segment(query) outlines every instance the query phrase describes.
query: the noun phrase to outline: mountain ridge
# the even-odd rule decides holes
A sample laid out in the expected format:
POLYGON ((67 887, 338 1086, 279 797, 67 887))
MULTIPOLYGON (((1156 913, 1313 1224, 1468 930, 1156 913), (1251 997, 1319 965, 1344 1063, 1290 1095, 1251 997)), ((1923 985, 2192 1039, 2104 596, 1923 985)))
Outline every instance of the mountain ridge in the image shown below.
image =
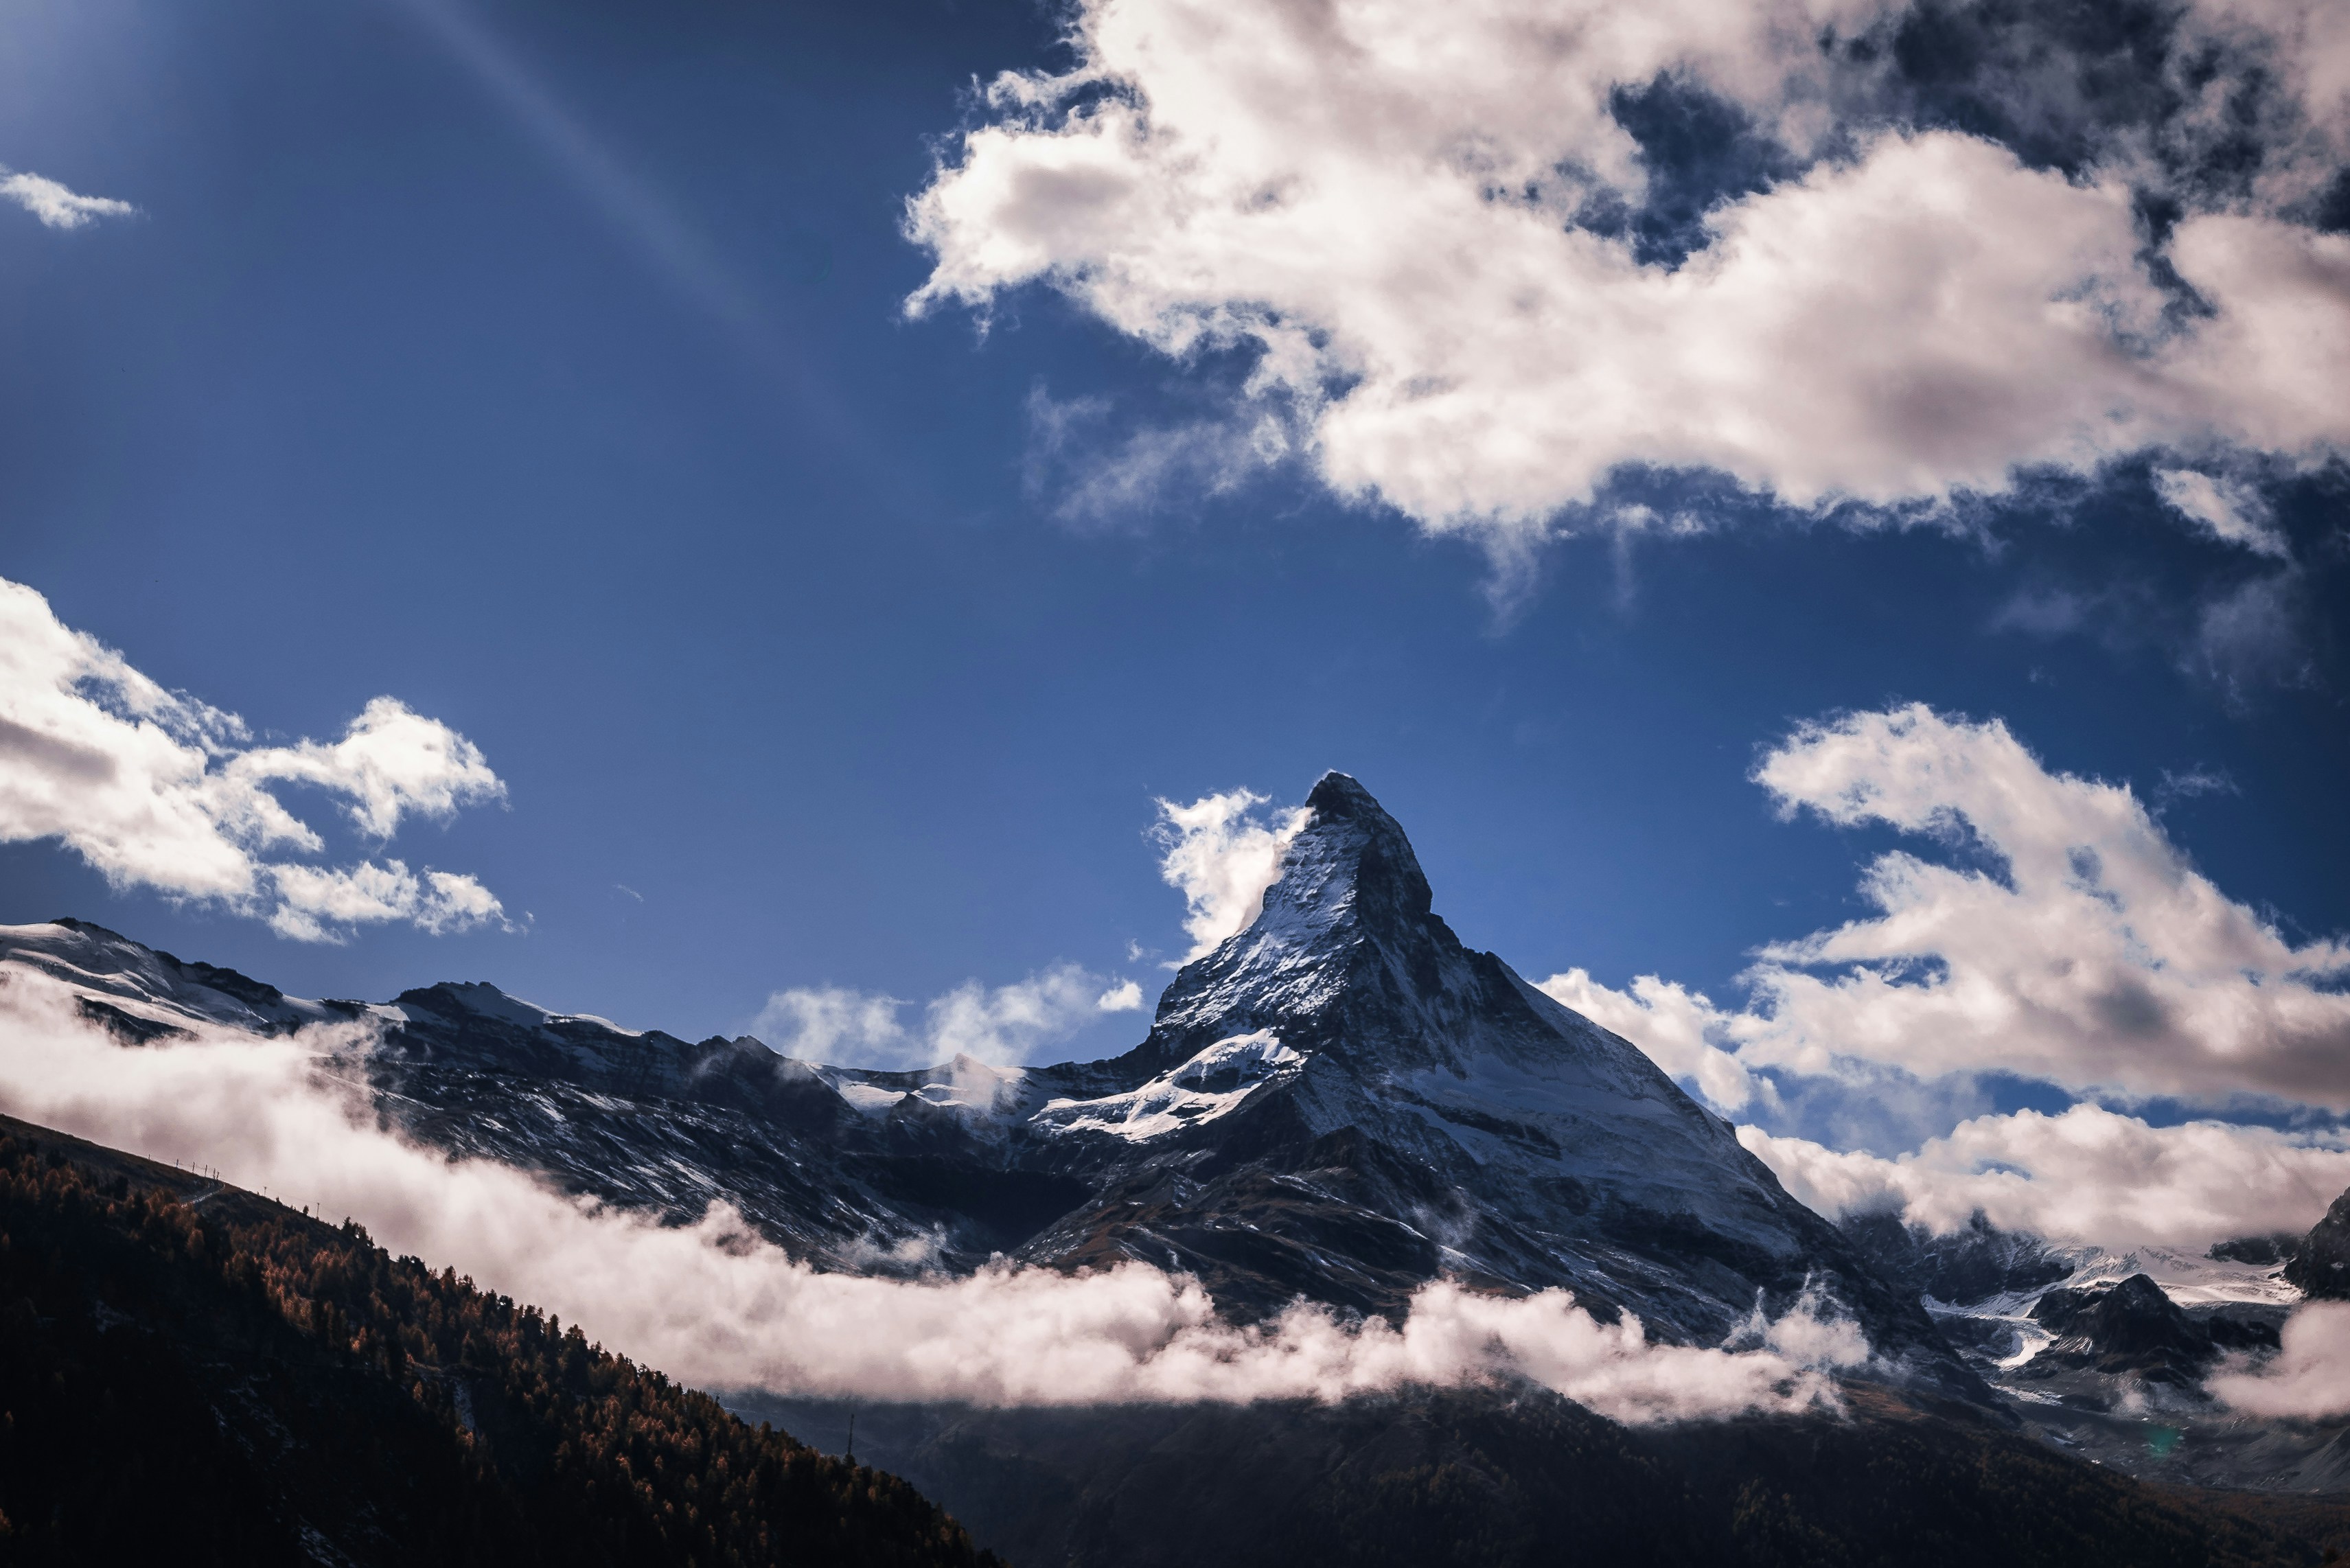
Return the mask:
POLYGON ((1638 1049, 1537 992, 1497 956, 1467 949, 1441 919, 1405 832, 1357 780, 1324 775, 1252 921, 1177 972, 1138 1046, 1103 1061, 1001 1069, 966 1058, 909 1074, 793 1062, 747 1036, 691 1042, 532 1006, 479 981, 412 988, 388 1003, 302 1002, 235 977, 265 1008, 210 990, 206 973, 90 926, 16 929, 0 944, 161 1025, 187 1015, 266 1033, 303 1022, 352 1025, 348 1061, 402 1128, 436 1147, 536 1169, 569 1189, 687 1219, 721 1196, 778 1244, 823 1267, 965 1272, 994 1258, 1068 1271, 1134 1260, 1198 1276, 1228 1318, 1258 1320, 1302 1297, 1348 1312, 1400 1315, 1417 1286, 1440 1277, 1506 1294, 1564 1287, 1602 1320, 1636 1313, 1655 1338, 1720 1345, 1753 1319, 1825 1297, 1857 1319, 1879 1355, 1877 1374, 1989 1399, 1917 1303, 1878 1275, 1840 1231, 1789 1197, 1770 1171, 1638 1049))

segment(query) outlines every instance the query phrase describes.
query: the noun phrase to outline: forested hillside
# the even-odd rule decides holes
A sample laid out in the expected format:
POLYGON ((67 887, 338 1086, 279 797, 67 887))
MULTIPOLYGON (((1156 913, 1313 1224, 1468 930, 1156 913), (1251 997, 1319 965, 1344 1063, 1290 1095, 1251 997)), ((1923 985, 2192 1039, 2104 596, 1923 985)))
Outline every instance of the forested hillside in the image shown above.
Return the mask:
POLYGON ((412 1258, 391 1258, 354 1224, 335 1228, 234 1189, 192 1189, 186 1175, 0 1118, 0 1564, 396 1563, 731 1567, 769 1563, 895 1568, 992 1564, 959 1524, 900 1480, 828 1458, 765 1426, 746 1426, 711 1399, 588 1343, 579 1330, 412 1258))
MULTIPOLYGON (((868 1406, 858 1410, 858 1451, 905 1475, 1014 1561, 1067 1568, 2311 1568, 2350 1545, 2350 1509, 2341 1499, 2150 1486, 2066 1454, 1960 1401, 1924 1406, 1879 1386, 1850 1386, 1845 1417, 1758 1417, 1627 1428, 1535 1386, 1408 1390, 1339 1403, 1009 1410, 868 1406)), ((742 1409, 837 1441, 848 1411, 816 1402, 743 1400, 742 1409)))

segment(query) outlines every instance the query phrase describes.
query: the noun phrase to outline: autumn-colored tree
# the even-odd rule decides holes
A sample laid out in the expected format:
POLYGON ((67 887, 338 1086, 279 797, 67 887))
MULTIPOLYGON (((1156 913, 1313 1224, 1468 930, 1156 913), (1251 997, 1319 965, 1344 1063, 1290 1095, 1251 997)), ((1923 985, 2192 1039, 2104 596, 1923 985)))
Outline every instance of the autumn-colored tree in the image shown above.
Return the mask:
POLYGON ((223 1189, 192 1207, 161 1180, 135 1180, 123 1156, 0 1135, 0 1563, 131 1562, 274 1563, 314 1560, 322 1543, 353 1563, 608 1565, 855 1565, 858 1568, 979 1568, 993 1563, 956 1522, 898 1479, 829 1459, 764 1426, 750 1428, 711 1398, 588 1343, 579 1330, 413 1258, 390 1258, 355 1223, 333 1228, 250 1195, 223 1189))

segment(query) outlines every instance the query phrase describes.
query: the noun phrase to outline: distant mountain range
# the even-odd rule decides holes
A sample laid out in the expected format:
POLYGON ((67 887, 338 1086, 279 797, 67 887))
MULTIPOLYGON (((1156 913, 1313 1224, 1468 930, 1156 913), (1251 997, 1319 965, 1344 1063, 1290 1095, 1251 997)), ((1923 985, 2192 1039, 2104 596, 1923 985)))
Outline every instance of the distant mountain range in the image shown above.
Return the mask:
MULTIPOLYGON (((2350 1452, 2326 1427, 2284 1438, 2220 1420, 2199 1388, 2218 1355, 2270 1346, 2301 1275, 2321 1294, 2350 1250, 2350 1196, 2313 1238, 2254 1239, 2213 1258, 2058 1249, 1981 1225, 1940 1238, 1880 1215, 1833 1224, 1794 1200, 1732 1134, 1629 1044, 1538 992, 1497 957, 1467 950, 1440 917, 1404 831, 1354 779, 1332 773, 1308 796, 1309 815, 1251 924, 1176 974, 1142 1043, 1109 1061, 1014 1069, 965 1059, 900 1074, 792 1061, 748 1037, 695 1042, 530 1005, 484 982, 435 984, 380 1003, 296 999, 234 971, 182 961, 84 921, 0 929, 0 964, 37 968, 72 985, 84 1017, 130 1047, 164 1043, 203 1023, 274 1035, 323 1022, 360 1023, 369 1044, 338 1063, 411 1137, 451 1152, 498 1160, 612 1204, 689 1220, 723 1198, 776 1244, 821 1268, 870 1273, 969 1272, 993 1259, 1067 1271, 1132 1260, 1200 1278, 1229 1320, 1255 1322, 1302 1298, 1347 1313, 1400 1314, 1414 1289, 1439 1277, 1503 1295, 1564 1286, 1598 1317, 1635 1313, 1654 1339, 1717 1345, 1742 1324, 1817 1300, 1859 1323, 1877 1355, 1860 1377, 1932 1429, 1914 1466, 1917 1483, 2033 1432, 2133 1472, 2307 1490, 2350 1488, 2350 1452)), ((1174 1434, 1317 1444, 1338 1463, 1378 1426, 1363 1413, 967 1412, 931 1408, 873 1417, 890 1460, 998 1541, 1072 1562, 1159 1561, 1073 1521, 1121 1490, 1174 1434), (1066 1492, 1071 1512, 1039 1511, 1035 1486, 1066 1492)), ((1450 1395, 1396 1417, 1425 1436, 1431 1409, 1510 1486, 1523 1425, 1587 1419, 1523 1392, 1450 1395)), ((743 1406, 822 1428, 842 1407, 744 1394, 743 1406)), ((1205 1496, 1238 1483, 1204 1459, 1191 1479, 1205 1496)), ((1817 1470, 1786 1482, 1793 1499, 1832 1484, 1817 1470)))
POLYGON ((829 1268, 972 1270, 993 1256, 1066 1271, 1131 1259, 1198 1276, 1228 1317, 1255 1320, 1300 1297, 1361 1313, 1399 1313, 1413 1288, 1440 1276, 1509 1294, 1565 1286, 1598 1316, 1634 1312, 1655 1338, 1716 1345, 1759 1308, 1776 1317, 1809 1291, 1857 1319, 1887 1369, 1960 1397, 1990 1397, 1918 1303, 1866 1261, 1851 1239, 1794 1199, 1733 1135, 1628 1043, 1550 1000, 1492 955, 1468 950, 1431 909, 1430 890, 1402 829, 1353 778, 1332 773, 1308 796, 1310 814, 1253 923, 1176 975, 1142 1044, 1110 1061, 1019 1069, 962 1058, 922 1072, 888 1073, 791 1062, 748 1037, 693 1042, 542 1010, 483 983, 432 985, 380 1004, 296 1000, 233 971, 182 962, 80 921, 13 930, 5 940, 10 961, 41 966, 83 988, 85 1013, 131 1041, 155 1039, 195 1018, 266 1033, 331 1019, 373 1019, 381 1040, 363 1063, 384 1110, 420 1140, 540 1172, 571 1191, 685 1217, 724 1197, 776 1243, 829 1268))

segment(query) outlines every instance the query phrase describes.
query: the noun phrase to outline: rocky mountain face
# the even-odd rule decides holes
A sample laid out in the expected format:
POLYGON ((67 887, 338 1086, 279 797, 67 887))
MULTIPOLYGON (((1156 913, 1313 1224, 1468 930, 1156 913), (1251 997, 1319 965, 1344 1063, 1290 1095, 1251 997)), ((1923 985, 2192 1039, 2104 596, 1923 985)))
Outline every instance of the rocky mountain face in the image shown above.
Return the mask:
POLYGON ((2313 1299, 2350 1299, 2350 1190, 2335 1199, 2323 1218, 2296 1248, 2284 1269, 2284 1277, 2313 1299))
POLYGON ((1887 1211, 1848 1215, 1839 1223, 1848 1239, 1889 1281, 1918 1295, 1947 1303, 1970 1303, 2008 1293, 2025 1293, 2057 1283, 2073 1272, 2073 1264, 2036 1237, 2000 1231, 1979 1214, 1963 1229, 1941 1236, 1887 1211))
POLYGON ((1025 1246, 1024 1256, 1066 1265, 1131 1256, 1195 1271, 1223 1301, 1268 1311, 1297 1294, 1367 1311, 1391 1310, 1416 1283, 1442 1273, 1507 1291, 1565 1285, 1599 1311, 1623 1307, 1675 1339, 1717 1341, 1757 1304, 1782 1311, 1810 1280, 1856 1312, 1879 1346, 1939 1355, 1929 1324, 1738 1144, 1729 1125, 1701 1109, 1635 1048, 1537 992, 1497 957, 1467 950, 1431 909, 1430 891, 1401 829, 1353 779, 1329 774, 1308 797, 1311 812, 1254 923, 1182 971, 1163 996, 1149 1039, 1114 1062, 1030 1075, 1062 1094, 1031 1116, 1032 1145, 1055 1168, 1085 1177, 1095 1195, 1025 1246))
POLYGON ((2041 1294, 2028 1315, 2057 1337, 2022 1368, 2023 1376, 2050 1377, 2068 1370, 2088 1369, 2109 1374, 2130 1373, 2180 1386, 2191 1386, 2228 1350, 2278 1349, 2278 1326, 2253 1316, 2222 1312, 2193 1316, 2175 1303, 2149 1276, 2138 1272, 2102 1290, 2052 1289, 2041 1294))
POLYGON ((2350 1422, 2259 1419, 2215 1401, 2205 1380, 2233 1360, 2256 1364, 2280 1348, 2281 1329, 2306 1293, 2293 1282, 2350 1204, 2339 1204, 2315 1237, 2257 1235, 2223 1241, 2201 1252, 2154 1246, 2116 1252, 2092 1246, 2059 1246, 1990 1225, 1979 1215, 1970 1226, 1939 1236, 1887 1215, 1848 1216, 1840 1228, 1900 1287, 1917 1291, 1949 1342, 2024 1424, 2057 1446, 2129 1474, 2172 1482, 2296 1494, 2340 1490, 2350 1472, 2350 1422))
POLYGON ((13 930, 6 955, 76 981, 90 1013, 130 1044, 201 1019, 271 1033, 315 1022, 353 1025, 345 1064, 411 1134, 452 1151, 501 1159, 613 1202, 691 1216, 723 1197, 776 1242, 825 1266, 869 1272, 968 1271, 993 1256, 1071 1270, 1131 1259, 1198 1275, 1230 1317, 1253 1320, 1301 1297, 1362 1313, 1397 1313, 1417 1285, 1442 1275, 1505 1293, 1565 1286, 1602 1317, 1633 1312, 1660 1338, 1719 1344, 1759 1307, 1775 1316, 1812 1288, 1856 1316, 1880 1354, 1930 1383, 1981 1395, 1909 1291, 1890 1284, 1841 1232, 1793 1199, 1735 1137, 1634 1047, 1541 994, 1494 955, 1469 950, 1432 910, 1430 890, 1401 828, 1355 780, 1333 773, 1309 796, 1311 814, 1251 925, 1177 974, 1143 1043, 1114 1060, 1016 1070, 962 1059, 922 1073, 887 1073, 795 1063, 747 1038, 690 1042, 527 1005, 486 984, 438 983, 380 1004, 300 1002, 232 971, 185 963, 79 921, 13 930))

